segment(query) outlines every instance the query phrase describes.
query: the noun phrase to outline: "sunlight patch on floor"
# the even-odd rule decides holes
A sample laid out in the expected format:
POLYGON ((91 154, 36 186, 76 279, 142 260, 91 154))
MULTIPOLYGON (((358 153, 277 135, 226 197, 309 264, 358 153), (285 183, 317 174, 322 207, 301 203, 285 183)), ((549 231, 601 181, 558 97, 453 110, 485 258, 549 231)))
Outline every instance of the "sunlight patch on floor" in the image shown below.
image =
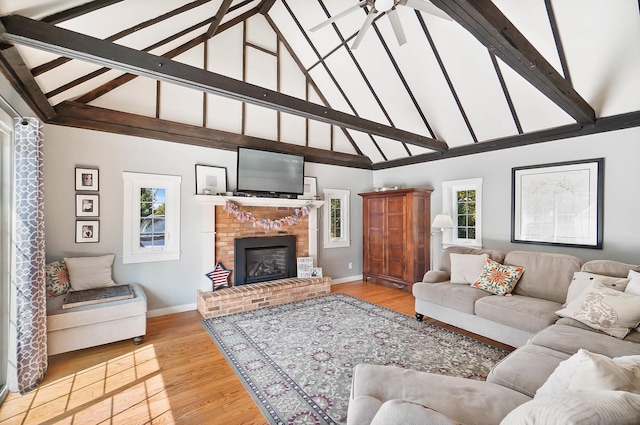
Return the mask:
POLYGON ((161 373, 154 346, 151 344, 110 360, 42 385, 31 393, 21 396, 15 393, 9 395, 0 409, 0 425, 57 423, 61 425, 104 424, 114 425, 119 424, 152 423, 159 419, 165 424, 174 424, 169 398, 161 373))

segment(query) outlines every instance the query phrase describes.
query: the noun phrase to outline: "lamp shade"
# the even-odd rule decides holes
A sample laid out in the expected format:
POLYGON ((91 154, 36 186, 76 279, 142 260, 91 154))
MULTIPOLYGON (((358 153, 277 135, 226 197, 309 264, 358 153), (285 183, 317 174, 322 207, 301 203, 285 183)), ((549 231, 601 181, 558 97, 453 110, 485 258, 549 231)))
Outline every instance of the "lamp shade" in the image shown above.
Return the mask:
POLYGON ((432 228, 448 229, 455 227, 451 218, 448 214, 439 214, 437 215, 436 215, 432 223, 432 228))

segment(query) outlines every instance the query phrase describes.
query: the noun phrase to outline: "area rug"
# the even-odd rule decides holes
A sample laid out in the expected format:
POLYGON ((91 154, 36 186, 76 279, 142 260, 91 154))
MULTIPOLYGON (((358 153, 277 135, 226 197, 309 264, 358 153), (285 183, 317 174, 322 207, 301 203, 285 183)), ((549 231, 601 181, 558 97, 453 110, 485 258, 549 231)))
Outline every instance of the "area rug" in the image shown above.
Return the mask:
POLYGON ((209 319, 204 319, 202 323, 264 414, 270 424, 301 425, 345 424, 353 369, 356 364, 365 363, 385 365, 484 380, 491 367, 509 353, 465 336, 344 294, 331 294, 322 297, 209 319))

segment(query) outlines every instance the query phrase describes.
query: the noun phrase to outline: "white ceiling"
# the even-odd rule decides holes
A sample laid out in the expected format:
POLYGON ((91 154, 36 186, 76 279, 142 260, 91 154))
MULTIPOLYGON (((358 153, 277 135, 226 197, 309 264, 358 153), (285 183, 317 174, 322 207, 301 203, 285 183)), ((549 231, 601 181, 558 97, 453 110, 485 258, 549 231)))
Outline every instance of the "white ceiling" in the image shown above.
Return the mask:
MULTIPOLYGON (((385 15, 369 30, 357 50, 350 49, 342 40, 353 38, 366 18, 365 10, 355 12, 313 33, 309 28, 355 4, 357 0, 276 0, 266 15, 257 14, 230 29, 218 33, 205 45, 201 43, 173 60, 319 104, 344 113, 446 143, 452 149, 575 124, 574 119, 498 58, 495 67, 489 50, 460 24, 398 5, 398 11, 408 42, 400 47, 385 15), (292 49, 290 53, 278 39, 277 30, 292 49), (317 87, 307 84, 306 71, 317 87)), ((640 111, 640 17, 638 0, 597 0, 494 0, 494 4, 593 109, 597 119, 640 111), (555 40, 550 16, 554 16, 559 39, 555 40), (565 75, 561 63, 564 54, 569 75, 565 75)), ((96 106, 203 127, 231 132, 276 142, 368 157, 373 164, 428 155, 435 150, 299 117, 209 94, 203 107, 203 95, 195 90, 140 77, 88 103, 96 106)), ((103 39, 186 4, 175 0, 125 0, 57 24, 61 28, 103 39)), ((114 41, 138 51, 216 14, 223 0, 214 0, 114 41)), ((0 5, 0 15, 18 14, 38 20, 87 2, 82 0, 4 0, 0 5)), ((43 93, 47 93, 103 67, 92 63, 74 60, 34 77, 43 93)), ((49 98, 51 106, 73 100, 124 73, 113 69, 49 98)), ((60 56, 16 43, 20 55, 30 70, 60 56)), ((207 31, 207 24, 149 52, 160 56, 207 31)), ((235 0, 222 24, 260 5, 261 0, 245 1, 235 0)))

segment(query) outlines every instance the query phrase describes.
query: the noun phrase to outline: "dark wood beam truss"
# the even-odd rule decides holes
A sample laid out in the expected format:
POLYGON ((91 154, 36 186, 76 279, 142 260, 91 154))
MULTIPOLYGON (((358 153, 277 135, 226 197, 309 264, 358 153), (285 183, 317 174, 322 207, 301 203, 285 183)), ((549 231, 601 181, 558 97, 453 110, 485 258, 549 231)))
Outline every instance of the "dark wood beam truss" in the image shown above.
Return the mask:
POLYGON ((600 118, 593 125, 583 126, 577 123, 544 130, 500 138, 469 145, 451 148, 445 152, 440 152, 418 155, 408 158, 399 159, 373 165, 373 170, 379 170, 463 156, 499 150, 534 144, 589 135, 599 133, 640 126, 640 111, 637 111, 618 115, 600 118))
POLYGON ((12 15, 1 18, 6 31, 2 36, 7 40, 34 48, 143 76, 222 96, 276 110, 324 122, 439 151, 449 149, 446 143, 406 131, 389 127, 369 120, 363 119, 244 82, 188 65, 132 49, 17 15, 12 15))
POLYGON ((365 156, 338 152, 279 142, 243 135, 213 129, 200 127, 101 108, 75 102, 65 101, 55 107, 58 114, 52 123, 61 125, 142 137, 219 149, 235 151, 238 146, 249 147, 294 154, 302 154, 310 162, 344 166, 354 168, 371 169, 371 160, 365 156))
POLYGON ((535 48, 523 35, 490 0, 432 0, 432 3, 444 11, 453 19, 472 34, 498 57, 582 125, 592 125, 595 121, 595 111, 535 48))
POLYGON ((210 25, 206 33, 205 37, 208 39, 212 38, 215 35, 222 20, 229 9, 233 0, 224 0, 215 16, 213 21, 210 25))

